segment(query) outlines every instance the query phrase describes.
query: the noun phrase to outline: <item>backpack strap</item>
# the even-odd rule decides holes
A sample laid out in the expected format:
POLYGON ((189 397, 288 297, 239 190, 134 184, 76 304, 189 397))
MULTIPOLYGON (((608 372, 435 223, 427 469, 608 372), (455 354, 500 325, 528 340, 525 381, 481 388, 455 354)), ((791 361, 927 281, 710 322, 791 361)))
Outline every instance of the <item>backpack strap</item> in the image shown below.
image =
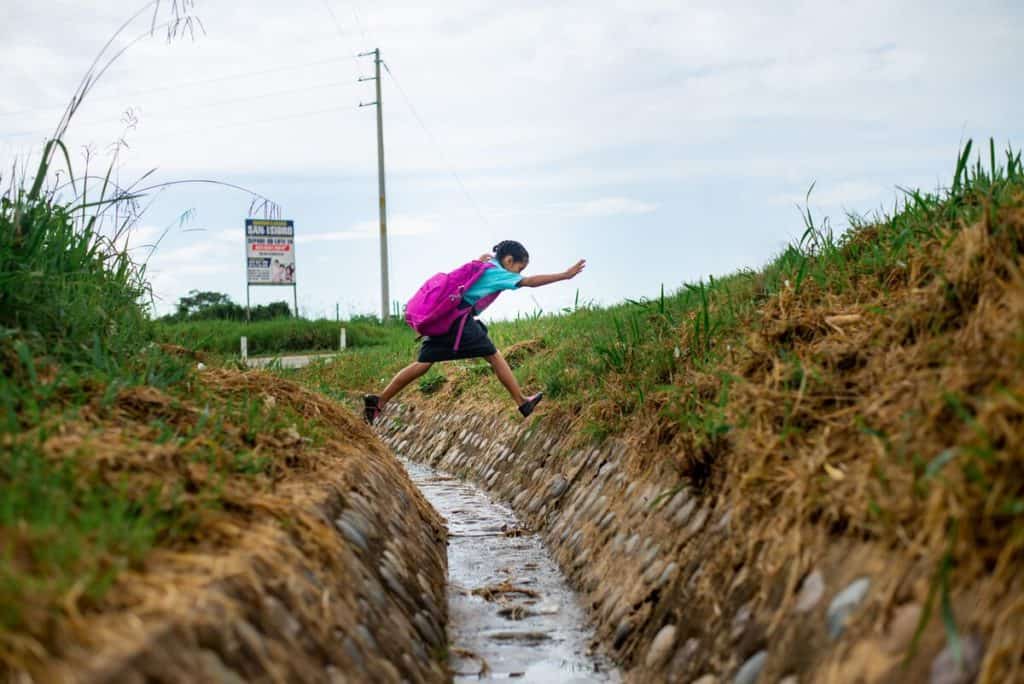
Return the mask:
POLYGON ((464 314, 460 316, 461 319, 454 344, 453 351, 458 351, 466 322, 474 311, 473 307, 469 307, 464 314))

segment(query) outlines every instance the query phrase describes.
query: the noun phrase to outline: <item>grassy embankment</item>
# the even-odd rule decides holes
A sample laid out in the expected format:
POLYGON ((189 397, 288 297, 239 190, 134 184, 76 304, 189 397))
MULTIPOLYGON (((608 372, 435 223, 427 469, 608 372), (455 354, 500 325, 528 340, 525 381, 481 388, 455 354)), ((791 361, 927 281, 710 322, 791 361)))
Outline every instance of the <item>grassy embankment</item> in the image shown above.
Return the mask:
MULTIPOLYGON (((779 530, 812 529, 823 549, 835 539, 867 540, 908 555, 908 562, 926 574, 923 621, 940 620, 954 645, 967 628, 990 636, 983 672, 986 681, 1009 681, 1024 675, 1024 506, 1024 177, 1019 152, 997 157, 993 146, 972 164, 969 143, 958 160, 950 188, 936 193, 910 192, 893 216, 858 220, 840 237, 806 213, 806 234, 765 268, 689 284, 673 294, 603 309, 584 307, 561 315, 493 324, 491 332, 527 389, 545 389, 547 398, 536 420, 561 418, 573 421, 582 440, 625 435, 658 457, 672 459, 679 474, 731 507, 737 520, 750 521, 737 564, 768 553, 770 562, 783 564, 812 549, 810 540, 780 543, 779 530)), ((311 367, 297 374, 311 387, 343 398, 376 389, 413 356, 412 334, 405 339, 354 354, 335 365, 311 367)), ((512 406, 485 364, 465 362, 435 366, 406 399, 432 393, 438 407, 479 403, 512 406)))
POLYGON ((343 326, 346 330, 346 346, 355 348, 385 344, 404 331, 398 326, 383 326, 371 320, 354 320, 338 322, 324 319, 316 320, 281 318, 267 321, 242 322, 223 320, 213 320, 172 323, 157 321, 154 326, 154 334, 159 341, 182 346, 192 350, 226 356, 239 355, 241 336, 247 336, 249 354, 253 356, 292 353, 324 351, 337 351, 339 347, 339 332, 343 326))
POLYGON ((154 328, 139 303, 145 288, 144 273, 97 230, 97 221, 43 191, 41 181, 0 200, 0 401, 3 411, 0 423, 0 676, 8 668, 29 669, 61 653, 62 644, 84 636, 84 616, 147 601, 147 589, 110 591, 124 574, 137 579, 153 568, 168 569, 168 558, 150 568, 149 560, 157 549, 173 553, 178 564, 192 551, 216 552, 235 538, 230 521, 277 517, 300 538, 314 525, 283 506, 273 495, 282 482, 326 464, 339 450, 337 442, 346 425, 333 408, 293 386, 254 373, 246 376, 219 371, 196 374, 194 359, 154 343, 154 328))
MULTIPOLYGON (((334 466, 353 440, 351 417, 317 396, 259 373, 196 372, 196 360, 186 352, 157 343, 158 333, 142 305, 147 288, 144 271, 117 245, 139 217, 136 192, 115 187, 110 176, 77 178, 61 139, 76 109, 98 77, 121 54, 110 41, 85 76, 32 177, 4 178, 5 190, 0 193, 0 575, 0 679, 7 680, 15 672, 39 672, 44 663, 86 643, 94 654, 108 637, 93 618, 108 613, 160 614, 178 595, 217 579, 218 565, 210 562, 255 529, 287 531, 306 555, 328 569, 334 561, 324 550, 324 523, 278 496, 282 488, 334 466), (55 170, 56 159, 67 163, 66 175, 55 170)), ((175 4, 168 34, 188 24, 175 4)), ((144 11, 122 26, 115 39, 144 11)))

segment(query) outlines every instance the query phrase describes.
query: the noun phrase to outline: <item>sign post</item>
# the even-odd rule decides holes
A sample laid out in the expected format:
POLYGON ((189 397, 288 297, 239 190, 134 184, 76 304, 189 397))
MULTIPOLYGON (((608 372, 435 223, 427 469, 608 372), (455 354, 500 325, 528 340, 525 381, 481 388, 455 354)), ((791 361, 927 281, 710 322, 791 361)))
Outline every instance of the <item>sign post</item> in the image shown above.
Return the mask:
POLYGON ((293 290, 294 317, 298 317, 297 292, 295 270, 294 222, 290 220, 264 219, 245 219, 245 228, 247 275, 247 321, 250 317, 250 287, 255 286, 291 286, 293 290))

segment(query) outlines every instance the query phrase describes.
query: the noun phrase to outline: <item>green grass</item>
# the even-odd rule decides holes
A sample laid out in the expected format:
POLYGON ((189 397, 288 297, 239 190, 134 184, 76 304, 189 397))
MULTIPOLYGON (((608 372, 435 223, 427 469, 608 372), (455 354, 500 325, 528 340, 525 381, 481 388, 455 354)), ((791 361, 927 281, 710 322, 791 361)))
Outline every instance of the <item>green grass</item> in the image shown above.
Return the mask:
MULTIPOLYGON (((62 139, 77 110, 100 76, 125 52, 116 42, 138 20, 151 21, 142 38, 166 30, 168 39, 191 32, 195 25, 188 3, 162 7, 154 1, 135 14, 106 43, 76 89, 52 139, 46 143, 34 173, 0 179, 0 406, 0 680, 9 668, 44 658, 59 627, 58 620, 96 605, 124 569, 138 565, 153 546, 187 541, 201 512, 220 505, 221 486, 229 477, 266 475, 269 465, 252 447, 255 436, 279 430, 278 420, 296 421, 291 412, 279 411, 273 420, 262 411, 221 405, 210 396, 201 414, 217 424, 244 423, 244 428, 209 429, 181 451, 186 462, 202 462, 211 474, 209 484, 193 483, 188 490, 172 477, 145 477, 159 460, 131 462, 154 445, 139 438, 153 427, 169 440, 180 440, 187 428, 166 416, 126 417, 118 397, 141 388, 161 396, 177 396, 171 414, 189 400, 202 400, 191 361, 167 354, 151 343, 158 337, 144 305, 148 288, 144 271, 119 245, 140 219, 144 208, 138 201, 145 191, 120 189, 111 181, 121 144, 115 145, 106 174, 93 168, 78 176, 62 139)), ((180 411, 180 416, 194 416, 198 411, 180 411)))
POLYGON ((194 350, 226 355, 240 354, 240 338, 246 335, 249 355, 268 355, 286 352, 333 351, 339 349, 339 334, 342 327, 346 328, 346 346, 355 348, 382 345, 403 334, 404 322, 385 325, 359 320, 338 322, 326 319, 314 320, 283 318, 267 321, 242 322, 217 320, 171 323, 157 321, 154 326, 155 339, 194 350))
MULTIPOLYGON (((675 396, 667 410, 683 422, 692 421, 694 411, 719 412, 719 396, 701 397, 673 385, 683 369, 713 371, 728 358, 761 303, 789 288, 798 293, 809 285, 838 294, 854 290, 868 282, 878 285, 900 278, 909 252, 923 241, 951 231, 1008 201, 1024 186, 1020 154, 1008 150, 1000 160, 990 145, 988 164, 969 165, 971 143, 959 154, 951 188, 942 192, 905 191, 905 201, 892 216, 850 217, 850 230, 838 236, 826 221, 819 223, 808 209, 803 212, 805 235, 760 271, 748 270, 683 285, 674 292, 604 308, 578 304, 558 314, 533 315, 491 324, 489 333, 500 350, 525 340, 537 340, 543 352, 527 354, 514 365, 519 381, 526 387, 540 389, 569 406, 602 406, 590 416, 591 427, 599 434, 612 434, 653 394, 668 392, 675 396), (870 232, 871 239, 856 239, 870 232)), ((411 334, 388 339, 373 349, 361 350, 329 371, 326 367, 305 374, 316 385, 360 391, 373 389, 414 358, 415 348, 411 334)), ((479 393, 500 399, 505 393, 498 383, 481 381, 479 393)), ((711 434, 722 432, 717 422, 708 428, 711 434)))

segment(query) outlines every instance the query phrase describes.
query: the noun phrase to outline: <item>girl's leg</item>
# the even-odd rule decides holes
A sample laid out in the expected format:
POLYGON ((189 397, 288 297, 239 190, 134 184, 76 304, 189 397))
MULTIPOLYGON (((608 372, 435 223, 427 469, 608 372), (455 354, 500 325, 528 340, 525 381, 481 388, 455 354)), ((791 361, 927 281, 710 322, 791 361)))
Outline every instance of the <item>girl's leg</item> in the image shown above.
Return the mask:
POLYGON ((433 363, 421 362, 414 362, 397 373, 391 381, 379 396, 379 404, 381 408, 391 399, 409 384, 426 373, 431 367, 433 363))
POLYGON ((510 394, 518 406, 522 405, 526 400, 521 391, 521 389, 509 365, 499 351, 495 354, 485 357, 491 366, 498 378, 510 394))

